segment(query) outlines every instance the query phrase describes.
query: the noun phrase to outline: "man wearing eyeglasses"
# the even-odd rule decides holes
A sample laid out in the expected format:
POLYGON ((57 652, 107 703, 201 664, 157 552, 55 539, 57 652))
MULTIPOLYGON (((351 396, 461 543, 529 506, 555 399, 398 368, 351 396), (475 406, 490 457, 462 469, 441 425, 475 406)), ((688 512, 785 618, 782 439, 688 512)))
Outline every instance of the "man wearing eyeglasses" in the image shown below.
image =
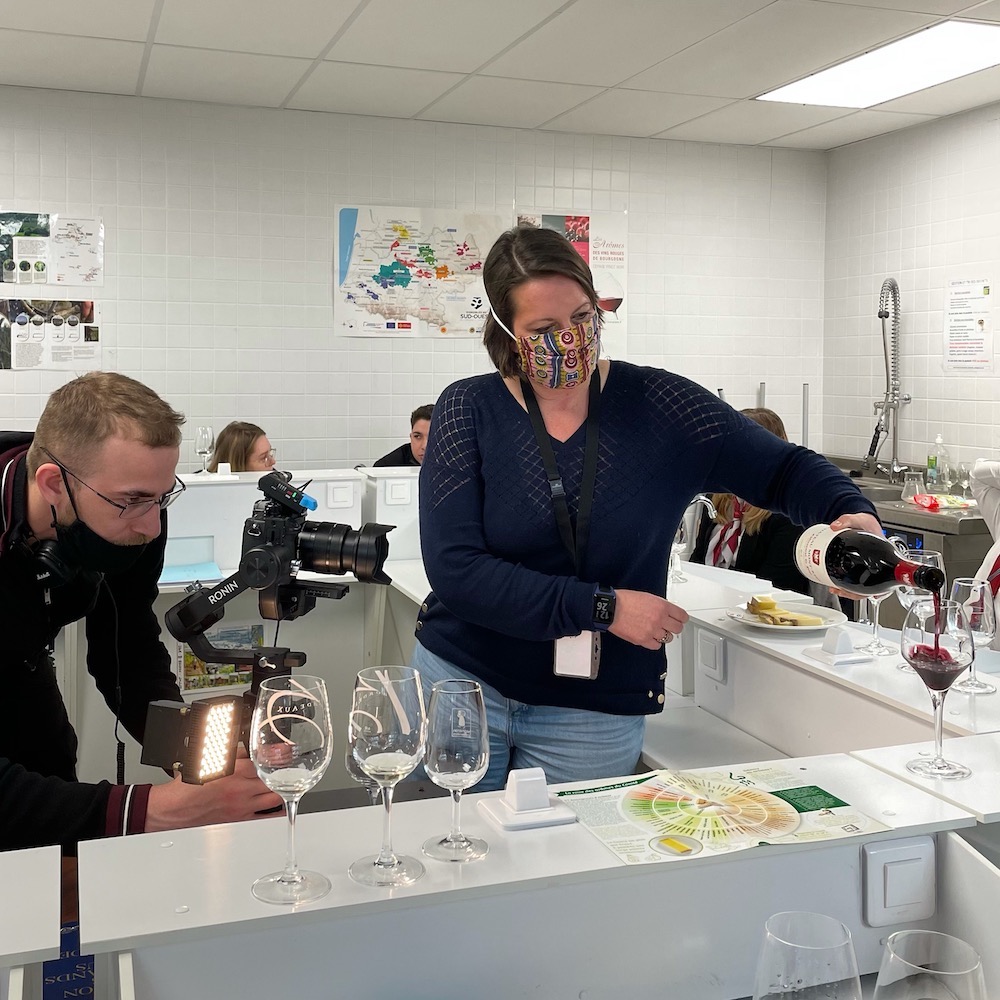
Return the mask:
POLYGON ((77 740, 56 681, 53 656, 55 638, 65 624, 85 619, 88 669, 112 711, 141 744, 149 701, 181 698, 153 609, 166 541, 166 508, 184 488, 175 475, 184 418, 149 388, 120 374, 96 372, 77 378, 52 394, 33 434, 0 431, 0 514, 0 621, 2 625, 0 743, 0 850, 57 843, 71 849, 81 839, 252 818, 258 812, 281 803, 258 779, 249 760, 241 759, 234 775, 200 787, 175 781, 153 786, 79 783, 75 772, 77 740))

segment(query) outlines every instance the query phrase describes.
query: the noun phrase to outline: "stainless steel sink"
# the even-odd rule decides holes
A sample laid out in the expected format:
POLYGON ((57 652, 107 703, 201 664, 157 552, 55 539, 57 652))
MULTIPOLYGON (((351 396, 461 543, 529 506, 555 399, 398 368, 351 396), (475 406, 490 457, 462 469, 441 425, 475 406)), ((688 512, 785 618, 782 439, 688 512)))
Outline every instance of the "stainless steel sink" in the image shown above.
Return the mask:
POLYGON ((903 487, 887 483, 873 484, 858 483, 858 486, 863 495, 869 500, 874 503, 883 502, 900 501, 903 487))

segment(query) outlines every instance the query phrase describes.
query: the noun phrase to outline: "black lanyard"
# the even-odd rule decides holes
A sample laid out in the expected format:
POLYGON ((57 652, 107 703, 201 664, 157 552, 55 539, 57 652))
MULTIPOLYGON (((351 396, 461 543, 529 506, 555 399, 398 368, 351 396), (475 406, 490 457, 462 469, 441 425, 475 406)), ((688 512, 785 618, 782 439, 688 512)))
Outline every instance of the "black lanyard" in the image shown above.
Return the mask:
POLYGON ((528 380, 521 379, 522 392, 545 467, 555 515, 563 544, 573 558, 577 577, 583 579, 583 564, 588 542, 597 468, 599 429, 599 414, 601 398, 600 372, 595 367, 590 384, 583 471, 575 532, 566 499, 566 494, 549 435, 545 427, 537 400, 528 380))

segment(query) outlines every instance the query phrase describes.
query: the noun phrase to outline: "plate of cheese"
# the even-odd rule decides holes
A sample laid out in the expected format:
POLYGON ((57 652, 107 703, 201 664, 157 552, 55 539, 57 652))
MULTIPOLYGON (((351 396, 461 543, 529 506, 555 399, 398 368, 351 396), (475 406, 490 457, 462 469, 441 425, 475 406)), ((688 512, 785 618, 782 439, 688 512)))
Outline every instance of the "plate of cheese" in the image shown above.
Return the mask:
POLYGON ((749 626, 774 631, 799 632, 824 630, 848 621, 847 616, 841 611, 805 603, 783 601, 779 604, 773 597, 762 595, 753 597, 745 604, 726 612, 729 618, 749 626))

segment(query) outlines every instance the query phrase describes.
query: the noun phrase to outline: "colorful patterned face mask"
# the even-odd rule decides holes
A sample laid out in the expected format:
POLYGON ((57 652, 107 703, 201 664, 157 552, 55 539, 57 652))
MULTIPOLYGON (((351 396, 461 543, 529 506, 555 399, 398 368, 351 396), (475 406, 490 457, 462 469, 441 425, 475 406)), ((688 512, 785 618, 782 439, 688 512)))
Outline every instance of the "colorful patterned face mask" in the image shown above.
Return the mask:
POLYGON ((503 323, 491 308, 493 319, 517 342, 523 374, 537 384, 551 388, 572 388, 585 384, 596 365, 599 354, 599 334, 594 315, 583 322, 561 330, 542 333, 519 339, 503 323))

